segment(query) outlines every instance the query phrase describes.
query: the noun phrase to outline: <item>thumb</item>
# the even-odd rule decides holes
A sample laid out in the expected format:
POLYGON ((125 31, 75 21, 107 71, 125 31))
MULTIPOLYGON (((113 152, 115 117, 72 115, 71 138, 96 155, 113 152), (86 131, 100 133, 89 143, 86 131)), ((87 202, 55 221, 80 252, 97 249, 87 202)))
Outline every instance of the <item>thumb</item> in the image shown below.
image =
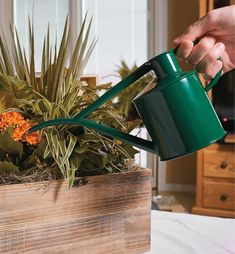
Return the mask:
POLYGON ((207 33, 213 29, 212 25, 210 21, 210 18, 208 18, 208 15, 203 17, 202 18, 191 25, 186 29, 184 33, 175 39, 174 42, 176 45, 181 43, 182 41, 187 40, 194 41, 202 37, 207 33))

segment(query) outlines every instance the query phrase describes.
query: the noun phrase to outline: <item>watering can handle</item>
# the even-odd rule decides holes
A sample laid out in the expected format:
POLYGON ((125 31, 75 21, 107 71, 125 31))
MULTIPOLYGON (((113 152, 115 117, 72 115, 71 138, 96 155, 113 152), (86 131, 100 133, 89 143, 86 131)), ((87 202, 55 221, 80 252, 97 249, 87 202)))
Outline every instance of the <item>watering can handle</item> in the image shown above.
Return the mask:
POLYGON ((121 140, 139 148, 148 151, 152 153, 157 153, 155 148, 153 142, 143 139, 137 137, 108 126, 104 124, 99 124, 91 120, 85 119, 89 114, 98 108, 102 105, 107 101, 126 88, 151 70, 151 66, 149 62, 146 62, 123 80, 116 85, 82 111, 73 118, 63 118, 46 121, 40 124, 34 126, 27 132, 30 133, 53 125, 64 124, 78 125, 93 129, 94 129, 111 137, 121 140))
POLYGON ((126 78, 122 80, 112 88, 103 95, 100 97, 86 108, 81 111, 80 113, 75 116, 75 118, 83 118, 87 116, 96 109, 98 108, 110 99, 112 98, 119 93, 132 84, 137 80, 143 76, 151 70, 151 64, 148 62, 146 62, 129 75, 126 78))
MULTIPOLYGON (((222 68, 221 68, 214 78, 215 79, 211 79, 213 80, 203 89, 207 92, 216 84, 217 84, 217 83, 219 80, 222 73, 222 68)), ((222 61, 221 57, 220 57, 216 60, 222 61)))
MULTIPOLYGON (((222 73, 222 68, 221 68, 214 78, 215 79, 212 79, 210 83, 203 89, 207 92, 218 82, 220 77, 222 73)), ((178 49, 180 45, 178 45, 178 46, 174 48, 174 51, 173 49, 174 54, 176 54, 178 49)), ((194 46, 195 45, 199 43, 200 39, 195 39, 197 40, 193 41, 194 46)), ((216 60, 222 61, 221 57, 220 57, 216 60)))

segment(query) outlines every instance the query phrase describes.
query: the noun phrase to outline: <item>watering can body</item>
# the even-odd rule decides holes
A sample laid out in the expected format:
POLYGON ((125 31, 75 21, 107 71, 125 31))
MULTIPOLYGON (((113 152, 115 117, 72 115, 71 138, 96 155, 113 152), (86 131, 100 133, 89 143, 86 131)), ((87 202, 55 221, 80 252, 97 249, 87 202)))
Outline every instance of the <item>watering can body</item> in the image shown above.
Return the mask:
POLYGON ((200 81, 197 72, 192 72, 171 82, 168 82, 155 88, 139 97, 138 97, 133 101, 143 121, 154 144, 154 147, 162 160, 168 160, 189 154, 209 145, 222 138, 226 133, 223 128, 200 81))
POLYGON ((120 82, 93 103, 83 110, 75 118, 56 119, 45 122, 31 128, 30 132, 49 126, 57 124, 75 124, 94 129, 111 137, 122 140, 147 151, 158 154, 161 160, 168 160, 183 156, 191 153, 209 145, 224 137, 226 133, 223 128, 206 93, 218 82, 221 71, 217 74, 214 80, 205 88, 203 86, 196 71, 186 73, 182 72, 175 56, 175 51, 171 50, 155 57, 142 65, 125 79, 120 82), (142 119, 147 129, 152 141, 144 140, 120 131, 105 125, 100 124, 85 118, 92 112, 144 75, 150 71, 153 71, 157 79, 157 84, 154 88, 148 89, 144 89, 134 100, 134 104, 142 119))

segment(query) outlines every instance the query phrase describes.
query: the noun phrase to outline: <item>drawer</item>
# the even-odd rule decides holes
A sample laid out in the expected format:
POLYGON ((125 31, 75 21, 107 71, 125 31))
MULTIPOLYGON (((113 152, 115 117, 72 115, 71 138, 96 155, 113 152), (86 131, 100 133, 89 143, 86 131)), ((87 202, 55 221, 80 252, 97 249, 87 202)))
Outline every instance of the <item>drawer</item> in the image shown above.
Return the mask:
POLYGON ((235 184, 231 183, 211 182, 207 181, 203 183, 203 206, 206 208, 214 208, 228 210, 234 210, 234 185, 235 184))
POLYGON ((234 178, 235 176, 234 152, 234 145, 230 145, 222 144, 224 145, 215 144, 206 149, 204 149, 203 154, 204 166, 203 175, 207 177, 215 177, 230 178, 234 178))

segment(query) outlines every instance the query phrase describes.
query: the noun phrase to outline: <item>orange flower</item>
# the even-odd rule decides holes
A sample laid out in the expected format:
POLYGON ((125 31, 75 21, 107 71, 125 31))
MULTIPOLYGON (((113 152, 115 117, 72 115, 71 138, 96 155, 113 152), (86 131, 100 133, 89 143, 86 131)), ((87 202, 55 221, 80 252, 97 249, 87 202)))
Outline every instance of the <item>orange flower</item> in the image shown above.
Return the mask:
POLYGON ((24 134, 25 132, 26 131, 19 129, 21 128, 17 128, 13 129, 12 135, 12 139, 15 141, 20 141, 20 140, 24 134))
POLYGON ((37 132, 33 132, 33 133, 26 136, 25 138, 26 142, 30 144, 31 145, 35 145, 39 143, 39 131, 35 131, 37 132))
POLYGON ((31 145, 34 145, 39 143, 39 132, 35 132, 31 134, 24 137, 23 136, 33 125, 29 123, 29 120, 24 118, 19 112, 5 112, 7 113, 2 113, 0 116, 0 131, 6 131, 9 127, 13 128, 12 137, 13 140, 18 141, 26 142, 31 145))
POLYGON ((2 113, 0 116, 0 129, 3 125, 4 128, 8 127, 12 127, 16 126, 19 122, 24 120, 23 116, 18 112, 5 112, 7 113, 2 113))

